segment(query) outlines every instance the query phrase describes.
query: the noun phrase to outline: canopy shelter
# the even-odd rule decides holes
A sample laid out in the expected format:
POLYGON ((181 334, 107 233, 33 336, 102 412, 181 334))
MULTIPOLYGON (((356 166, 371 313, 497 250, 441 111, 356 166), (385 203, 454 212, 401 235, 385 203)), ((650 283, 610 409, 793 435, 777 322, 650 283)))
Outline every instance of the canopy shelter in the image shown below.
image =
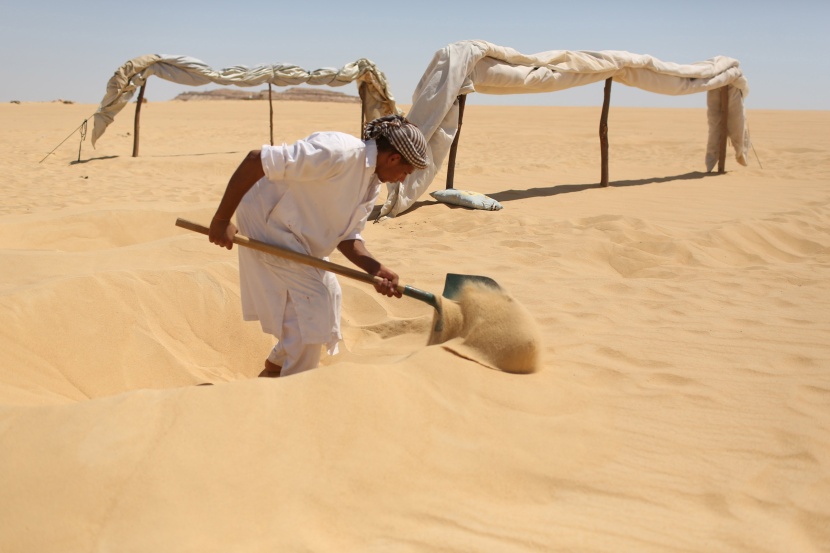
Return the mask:
POLYGON ((720 158, 722 172, 727 135, 731 141, 738 162, 744 166, 750 144, 746 126, 743 99, 748 93, 748 86, 736 59, 721 56, 689 65, 664 62, 651 56, 619 51, 573 51, 557 50, 528 55, 481 40, 454 42, 436 52, 415 90, 408 119, 420 127, 428 141, 430 166, 408 176, 404 182, 388 184, 388 196, 379 216, 395 216, 409 209, 420 196, 424 194, 450 153, 447 188, 451 188, 454 169, 454 150, 457 146, 465 96, 474 92, 489 94, 514 94, 550 92, 606 81, 605 101, 599 134, 603 147, 603 184, 607 185, 607 144, 602 133, 607 134, 607 117, 611 81, 661 94, 678 95, 707 92, 709 130, 705 161, 707 171, 711 171, 720 158))
POLYGON ((199 60, 188 56, 160 55, 152 54, 131 59, 118 68, 107 84, 107 92, 95 114, 91 140, 93 147, 114 118, 132 98, 140 86, 138 104, 136 109, 133 157, 138 155, 139 124, 140 110, 147 79, 154 75, 165 80, 184 85, 199 86, 211 83, 244 87, 251 87, 266 84, 280 86, 291 86, 301 84, 339 86, 356 81, 362 104, 361 122, 398 112, 385 76, 370 60, 362 58, 339 69, 323 68, 309 72, 295 65, 284 64, 260 65, 254 67, 238 66, 215 70, 199 60))

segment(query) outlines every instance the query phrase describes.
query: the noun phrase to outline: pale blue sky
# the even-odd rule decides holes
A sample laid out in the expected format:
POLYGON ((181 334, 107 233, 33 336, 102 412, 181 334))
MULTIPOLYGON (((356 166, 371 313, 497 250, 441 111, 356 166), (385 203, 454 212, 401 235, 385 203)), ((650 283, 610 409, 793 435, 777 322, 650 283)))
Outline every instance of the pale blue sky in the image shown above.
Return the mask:
MULTIPOLYGON (((720 55, 738 58, 750 87, 747 109, 830 109, 830 64, 828 60, 830 3, 826 0, 620 1, 501 1, 424 0, 407 3, 353 2, 342 0, 250 0, 235 3, 185 0, 104 2, 81 0, 3 2, 0 18, 0 102, 67 100, 96 105, 103 97, 109 77, 123 62, 145 53, 190 55, 217 69, 235 65, 290 63, 311 70, 323 67, 339 67, 363 57, 373 60, 386 75, 398 103, 409 104, 416 84, 436 50, 449 43, 467 39, 481 39, 528 54, 551 50, 626 50, 685 65, 720 55)), ((476 104, 597 106, 602 102, 602 84, 548 94, 500 96, 477 94, 470 100, 476 104)), ((618 85, 613 94, 613 105, 655 107, 705 107, 705 95, 678 97, 658 95, 618 85)), ((146 94, 150 101, 168 100, 190 88, 156 79, 150 81, 146 94)), ((338 90, 356 95, 356 87, 349 85, 338 90)))

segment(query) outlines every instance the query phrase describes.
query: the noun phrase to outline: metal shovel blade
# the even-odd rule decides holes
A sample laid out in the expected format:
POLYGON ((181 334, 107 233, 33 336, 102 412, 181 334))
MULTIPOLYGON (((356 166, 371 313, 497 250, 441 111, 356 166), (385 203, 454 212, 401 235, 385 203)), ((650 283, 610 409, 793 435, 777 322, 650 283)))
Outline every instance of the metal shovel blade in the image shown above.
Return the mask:
MULTIPOLYGON (((494 280, 486 276, 474 275, 467 275, 448 273, 445 278, 445 284, 442 296, 450 300, 455 300, 459 295, 463 287, 469 283, 478 283, 500 291, 501 288, 494 280)), ((435 322, 433 332, 440 332, 443 328, 443 312, 441 303, 434 294, 406 285, 402 291, 404 295, 427 303, 435 308, 436 312, 435 322)))
POLYGON ((444 289, 441 296, 452 300, 458 297, 463 286, 469 283, 477 283, 499 290, 501 289, 497 282, 489 277, 477 275, 467 275, 450 273, 446 275, 444 289))
MULTIPOLYGON (((449 273, 445 278, 444 289, 442 295, 446 299, 454 300, 458 297, 463 287, 469 283, 478 283, 500 291, 501 288, 496 281, 489 277, 477 275, 469 275, 449 273)), ((441 313, 440 303, 437 299, 434 294, 408 285, 405 285, 401 291, 405 295, 429 304, 441 313)))

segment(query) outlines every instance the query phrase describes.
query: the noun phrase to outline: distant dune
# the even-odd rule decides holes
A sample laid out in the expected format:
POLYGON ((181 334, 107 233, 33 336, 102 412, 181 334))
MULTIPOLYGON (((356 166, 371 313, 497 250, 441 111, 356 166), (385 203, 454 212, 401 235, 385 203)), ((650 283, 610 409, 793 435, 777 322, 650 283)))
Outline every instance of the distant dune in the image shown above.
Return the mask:
MULTIPOLYGON (((280 91, 272 90, 272 99, 280 101, 301 101, 324 102, 353 103, 361 103, 359 97, 323 88, 306 88, 292 87, 280 91)), ((173 99, 178 101, 207 100, 268 100, 268 90, 250 90, 226 88, 201 92, 193 91, 184 92, 178 95, 173 99)))

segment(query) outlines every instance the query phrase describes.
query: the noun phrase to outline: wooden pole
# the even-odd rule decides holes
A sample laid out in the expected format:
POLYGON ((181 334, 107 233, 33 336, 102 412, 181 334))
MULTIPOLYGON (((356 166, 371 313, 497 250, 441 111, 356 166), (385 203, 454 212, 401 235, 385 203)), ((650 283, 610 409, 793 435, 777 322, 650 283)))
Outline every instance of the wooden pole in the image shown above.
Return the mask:
POLYGON ((146 79, 145 82, 140 88, 135 112, 134 125, 134 140, 132 157, 138 157, 139 147, 140 116, 141 109, 144 99, 144 95, 147 84, 146 79))
POLYGON ((359 96, 361 100, 361 115, 360 126, 359 130, 358 135, 362 140, 363 136, 363 130, 365 126, 366 122, 365 117, 367 86, 363 81, 358 84, 358 90, 359 96))
POLYGON ((446 183, 446 189, 453 189, 456 157, 458 145, 460 138, 466 95, 459 95, 457 98, 459 104, 458 123, 458 127, 450 149, 447 172, 446 183))
POLYGON ((607 122, 610 104, 610 98, 612 78, 608 78, 605 82, 604 93, 604 98, 599 129, 599 133, 601 149, 601 185, 605 187, 609 186, 608 136, 608 126, 607 122))
POLYGON ((269 97, 268 95, 269 101, 269 117, 270 139, 270 145, 273 146, 274 144, 274 138, 273 115, 272 92, 272 85, 270 82, 268 85, 269 97))
POLYGON ((729 100, 728 85, 721 87, 721 122, 719 148, 718 173, 721 174, 725 173, 725 165, 727 144, 728 132, 729 100))

